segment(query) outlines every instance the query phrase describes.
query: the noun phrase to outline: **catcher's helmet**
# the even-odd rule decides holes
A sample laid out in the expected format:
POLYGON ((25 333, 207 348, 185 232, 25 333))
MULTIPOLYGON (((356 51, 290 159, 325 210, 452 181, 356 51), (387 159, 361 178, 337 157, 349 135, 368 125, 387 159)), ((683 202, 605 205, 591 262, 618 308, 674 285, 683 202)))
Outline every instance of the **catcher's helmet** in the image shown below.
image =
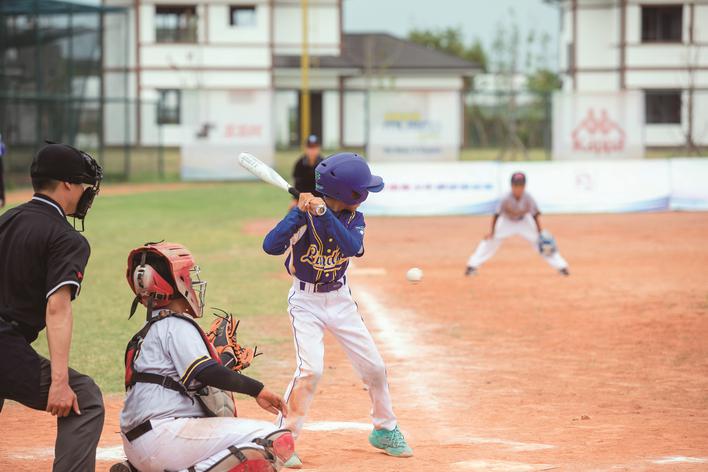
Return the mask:
POLYGON ((369 192, 380 192, 384 186, 383 179, 379 176, 372 175, 368 165, 361 155, 353 153, 339 153, 325 159, 315 168, 316 184, 316 190, 324 195, 341 201, 349 205, 359 204, 366 200, 369 192))
POLYGON ((145 306, 159 308, 168 305, 170 301, 178 297, 184 298, 188 303, 188 311, 191 316, 197 318, 202 316, 207 282, 199 279, 199 270, 190 251, 181 244, 162 242, 159 243, 148 243, 133 250, 128 257, 128 263, 126 275, 128 284, 136 295, 136 299, 145 306))

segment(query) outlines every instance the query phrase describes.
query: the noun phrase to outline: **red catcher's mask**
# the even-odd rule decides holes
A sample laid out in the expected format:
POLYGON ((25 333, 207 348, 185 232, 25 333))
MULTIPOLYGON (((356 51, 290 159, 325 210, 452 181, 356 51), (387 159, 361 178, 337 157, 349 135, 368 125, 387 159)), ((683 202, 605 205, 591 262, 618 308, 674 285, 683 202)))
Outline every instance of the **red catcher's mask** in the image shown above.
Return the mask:
POLYGON ((164 242, 158 243, 148 243, 131 251, 128 260, 126 275, 129 286, 143 305, 147 306, 152 297, 152 307, 159 308, 168 305, 170 301, 178 297, 184 298, 188 303, 188 312, 192 317, 197 318, 203 316, 207 281, 201 281, 199 277, 199 270, 190 251, 181 244, 164 242), (168 280, 159 273, 157 268, 149 263, 157 259, 162 270, 168 272, 172 280, 168 280))

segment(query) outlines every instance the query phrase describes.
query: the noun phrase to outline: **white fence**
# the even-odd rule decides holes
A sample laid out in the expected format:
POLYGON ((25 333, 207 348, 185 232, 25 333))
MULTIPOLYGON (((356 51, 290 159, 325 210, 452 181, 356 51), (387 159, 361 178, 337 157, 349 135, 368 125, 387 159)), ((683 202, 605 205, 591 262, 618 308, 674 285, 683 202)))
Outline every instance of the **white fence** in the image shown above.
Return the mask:
POLYGON ((480 214, 493 212, 499 199, 510 189, 509 179, 512 172, 521 171, 527 174, 527 189, 534 197, 544 213, 558 213, 630 212, 668 210, 708 210, 708 159, 684 158, 657 160, 533 162, 515 163, 474 162, 440 163, 374 163, 371 168, 374 173, 383 176, 386 186, 383 192, 371 195, 362 208, 369 215, 425 215, 480 214))

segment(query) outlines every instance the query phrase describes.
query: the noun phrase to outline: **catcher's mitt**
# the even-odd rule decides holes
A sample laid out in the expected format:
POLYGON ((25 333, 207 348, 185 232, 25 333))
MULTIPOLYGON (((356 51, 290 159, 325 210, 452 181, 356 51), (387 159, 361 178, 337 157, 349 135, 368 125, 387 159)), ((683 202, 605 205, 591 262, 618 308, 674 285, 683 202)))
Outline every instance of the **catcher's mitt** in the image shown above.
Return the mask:
POLYGON ((214 346, 221 359, 224 366, 236 372, 238 372, 249 367, 255 357, 261 354, 257 352, 257 346, 254 348, 246 348, 241 346, 237 340, 237 331, 240 321, 234 318, 232 314, 222 310, 218 309, 224 315, 213 313, 216 318, 208 331, 207 336, 214 346))

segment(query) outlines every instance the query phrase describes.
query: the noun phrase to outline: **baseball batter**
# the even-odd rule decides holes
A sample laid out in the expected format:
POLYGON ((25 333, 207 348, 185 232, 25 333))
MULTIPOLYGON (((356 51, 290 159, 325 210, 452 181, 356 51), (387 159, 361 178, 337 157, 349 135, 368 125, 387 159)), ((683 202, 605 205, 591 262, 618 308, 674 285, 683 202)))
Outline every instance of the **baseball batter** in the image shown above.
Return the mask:
POLYGON ((511 236, 518 235, 530 242, 539 252, 549 265, 565 276, 569 275, 568 265, 555 246, 555 242, 550 235, 543 231, 540 220, 540 212, 535 201, 531 195, 525 191, 526 177, 522 172, 515 172, 511 178, 511 192, 500 201, 492 219, 491 232, 481 241, 468 261, 465 275, 473 275, 488 260, 494 255, 505 239, 511 236), (552 246, 547 250, 543 247, 547 245, 552 246))
POLYGON ((184 246, 172 243, 150 243, 132 251, 128 259, 127 279, 138 300, 147 307, 146 325, 133 337, 126 350, 126 381, 127 395, 120 419, 121 435, 128 462, 113 465, 110 472, 154 472, 186 470, 197 472, 209 471, 216 472, 275 471, 295 453, 291 448, 282 458, 277 447, 270 451, 268 439, 293 442, 291 432, 277 429, 272 423, 233 417, 233 408, 225 416, 213 417, 216 413, 207 411, 197 394, 204 386, 251 395, 262 408, 272 413, 288 413, 284 400, 267 389, 258 381, 224 367, 213 346, 194 319, 202 315, 206 282, 199 280, 198 271, 191 254, 184 246))
MULTIPOLYGON (((363 214, 356 210, 371 192, 380 192, 384 186, 382 178, 372 175, 366 161, 356 153, 340 153, 326 159, 316 167, 316 189, 325 197, 319 198, 309 193, 301 193, 298 203, 275 228, 268 233, 263 242, 265 252, 272 255, 286 254, 285 267, 294 280, 288 296, 289 313, 295 344, 297 368, 285 395, 289 412, 287 418, 280 416, 279 425, 292 431, 297 439, 324 369, 324 331, 329 330, 343 347, 354 367, 368 388, 372 404, 373 431, 369 437, 370 444, 395 457, 410 457, 412 453, 399 428, 393 410, 388 387, 384 362, 359 313, 348 286, 346 273, 350 257, 361 257, 364 253, 365 220, 363 214), (318 217, 315 208, 326 204, 327 211, 318 217)), ((301 466, 301 461, 289 461, 286 466, 297 468, 301 466)))

